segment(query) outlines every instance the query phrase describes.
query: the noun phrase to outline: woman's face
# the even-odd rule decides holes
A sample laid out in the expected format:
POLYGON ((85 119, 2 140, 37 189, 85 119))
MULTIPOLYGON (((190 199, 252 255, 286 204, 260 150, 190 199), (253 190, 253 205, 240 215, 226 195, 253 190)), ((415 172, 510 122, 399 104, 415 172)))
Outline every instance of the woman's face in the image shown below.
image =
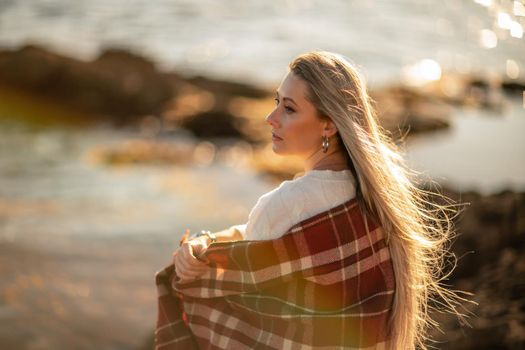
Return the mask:
POLYGON ((276 103, 275 109, 266 117, 266 121, 272 126, 272 132, 281 139, 272 138, 273 150, 275 153, 283 155, 296 155, 306 159, 315 152, 321 148, 322 143, 323 129, 327 122, 319 118, 313 105, 305 99, 307 86, 304 81, 297 77, 290 71, 284 78, 277 90, 275 99, 276 103))

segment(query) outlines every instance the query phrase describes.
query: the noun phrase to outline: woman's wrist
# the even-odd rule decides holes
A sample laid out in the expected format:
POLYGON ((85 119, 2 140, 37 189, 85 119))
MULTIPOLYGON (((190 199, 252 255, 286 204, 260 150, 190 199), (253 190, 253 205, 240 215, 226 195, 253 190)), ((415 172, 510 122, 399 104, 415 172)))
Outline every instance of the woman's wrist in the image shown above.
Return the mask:
POLYGON ((210 237, 206 235, 202 235, 202 236, 197 237, 194 239, 201 241, 203 246, 207 247, 212 243, 210 237))
POLYGON ((244 240, 244 236, 243 235, 239 229, 239 228, 237 227, 241 225, 235 225, 230 228, 231 234, 231 239, 236 241, 239 240, 244 240))
POLYGON ((200 232, 196 233, 195 233, 188 238, 191 240, 205 237, 207 245, 211 244, 212 243, 217 242, 217 237, 215 234, 208 230, 201 230, 200 232))
POLYGON ((204 230, 200 232, 205 236, 208 237, 209 240, 209 244, 217 242, 217 236, 212 232, 208 230, 204 230))
POLYGON ((228 228, 214 233, 218 242, 229 242, 235 240, 234 234, 234 230, 232 228, 228 228))
POLYGON ((205 242, 208 247, 211 243, 220 242, 227 242, 239 240, 242 240, 243 238, 242 234, 236 229, 232 226, 230 228, 216 232, 212 233, 211 231, 203 230, 198 233, 196 233, 189 237, 190 240, 197 239, 202 239, 202 242, 205 242))

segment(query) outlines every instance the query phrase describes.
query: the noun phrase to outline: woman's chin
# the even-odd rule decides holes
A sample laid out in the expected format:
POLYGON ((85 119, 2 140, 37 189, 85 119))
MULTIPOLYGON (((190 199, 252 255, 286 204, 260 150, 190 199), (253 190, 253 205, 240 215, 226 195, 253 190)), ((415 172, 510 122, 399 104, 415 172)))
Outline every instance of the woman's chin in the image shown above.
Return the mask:
POLYGON ((284 153, 282 147, 281 147, 278 145, 274 143, 272 145, 272 149, 274 153, 281 155, 285 154, 284 153))

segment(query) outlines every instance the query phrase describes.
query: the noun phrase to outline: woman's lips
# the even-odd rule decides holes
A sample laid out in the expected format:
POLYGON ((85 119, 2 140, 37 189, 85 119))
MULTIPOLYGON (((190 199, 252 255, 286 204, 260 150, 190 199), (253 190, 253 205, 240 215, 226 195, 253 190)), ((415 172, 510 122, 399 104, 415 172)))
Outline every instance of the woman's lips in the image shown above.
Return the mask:
POLYGON ((272 140, 274 140, 279 141, 283 139, 281 138, 276 135, 272 133, 272 140))

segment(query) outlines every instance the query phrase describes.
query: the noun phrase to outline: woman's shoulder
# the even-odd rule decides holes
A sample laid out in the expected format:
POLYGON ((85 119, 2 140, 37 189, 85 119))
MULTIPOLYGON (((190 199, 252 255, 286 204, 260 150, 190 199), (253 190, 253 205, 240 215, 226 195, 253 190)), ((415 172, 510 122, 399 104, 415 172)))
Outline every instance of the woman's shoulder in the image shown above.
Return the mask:
POLYGON ((287 202, 291 195, 297 192, 293 190, 297 187, 296 186, 295 180, 285 180, 280 183, 277 187, 265 193, 259 197, 256 204, 252 210, 251 216, 256 211, 261 210, 266 207, 277 209, 277 207, 281 207, 283 205, 287 202))
POLYGON ((275 188, 265 193, 259 197, 255 205, 252 209, 249 215, 249 219, 255 219, 262 211, 272 212, 272 215, 266 215, 272 217, 282 217, 296 211, 301 209, 300 207, 304 202, 301 197, 303 193, 301 183, 305 180, 300 178, 295 178, 291 180, 284 180, 275 188))
POLYGON ((248 223, 248 232, 256 231, 258 237, 269 237, 281 234, 294 224, 308 216, 315 214, 337 204, 342 201, 346 200, 353 195, 353 185, 351 181, 341 182, 349 179, 348 175, 340 172, 332 172, 318 171, 305 173, 301 176, 297 176, 290 180, 283 181, 275 188, 259 197, 258 201, 249 214, 248 223))
POLYGON ((279 201, 290 198, 306 198, 310 194, 317 191, 321 191, 340 190, 346 188, 351 189, 355 187, 355 180, 350 170, 309 170, 311 171, 296 174, 293 179, 282 181, 279 186, 264 194, 260 198, 260 202, 279 201))
POLYGON ((290 180, 285 180, 280 183, 279 186, 264 194, 260 197, 261 201, 266 202, 283 200, 284 197, 292 196, 296 196, 300 194, 301 185, 305 180, 305 178, 301 176, 302 177, 296 177, 290 180))
POLYGON ((298 179, 283 181, 275 188, 259 197, 258 201, 252 209, 249 215, 245 233, 245 237, 249 239, 269 239, 279 237, 296 222, 299 214, 303 210, 304 204, 304 200, 298 179))
POLYGON ((301 220, 329 209, 346 201, 356 196, 355 182, 354 178, 350 170, 310 170, 302 175, 284 183, 280 186, 268 200, 271 207, 274 203, 277 206, 285 207, 295 220, 301 220))

